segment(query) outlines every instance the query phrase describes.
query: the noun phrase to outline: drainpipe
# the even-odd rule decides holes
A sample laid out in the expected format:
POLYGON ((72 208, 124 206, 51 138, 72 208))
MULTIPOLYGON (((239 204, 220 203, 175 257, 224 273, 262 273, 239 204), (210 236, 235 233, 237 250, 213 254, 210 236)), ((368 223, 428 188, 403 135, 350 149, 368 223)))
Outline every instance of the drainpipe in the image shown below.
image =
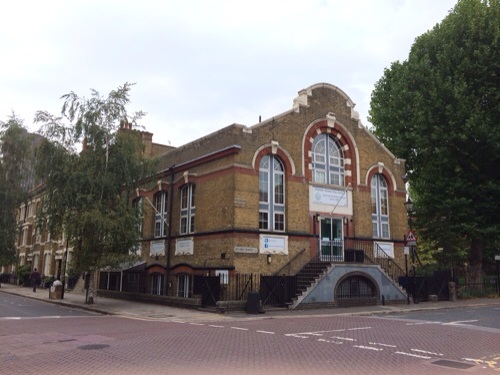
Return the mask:
POLYGON ((169 168, 170 174, 169 197, 168 211, 167 215, 168 215, 167 235, 166 244, 166 273, 165 288, 164 286, 165 291, 165 295, 168 296, 169 288, 170 284, 169 281, 170 271, 170 267, 171 239, 172 217, 173 192, 174 172, 174 164, 169 168))

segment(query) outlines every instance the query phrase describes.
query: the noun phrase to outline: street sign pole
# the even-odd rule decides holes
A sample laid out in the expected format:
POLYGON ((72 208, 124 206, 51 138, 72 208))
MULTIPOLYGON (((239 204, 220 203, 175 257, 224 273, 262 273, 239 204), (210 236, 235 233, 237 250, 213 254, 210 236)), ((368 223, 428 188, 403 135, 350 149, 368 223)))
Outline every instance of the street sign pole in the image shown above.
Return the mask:
POLYGON ((499 267, 500 259, 500 255, 496 255, 495 258, 496 267, 497 279, 497 295, 500 296, 500 276, 499 267))

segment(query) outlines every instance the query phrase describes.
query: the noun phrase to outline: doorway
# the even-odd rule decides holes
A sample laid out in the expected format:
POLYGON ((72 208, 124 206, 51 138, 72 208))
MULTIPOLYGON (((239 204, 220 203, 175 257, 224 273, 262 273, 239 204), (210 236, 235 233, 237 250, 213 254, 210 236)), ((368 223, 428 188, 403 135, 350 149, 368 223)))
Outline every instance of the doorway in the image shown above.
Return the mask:
POLYGON ((320 257, 321 261, 338 262, 343 261, 343 234, 342 219, 325 218, 321 218, 320 229, 320 257))

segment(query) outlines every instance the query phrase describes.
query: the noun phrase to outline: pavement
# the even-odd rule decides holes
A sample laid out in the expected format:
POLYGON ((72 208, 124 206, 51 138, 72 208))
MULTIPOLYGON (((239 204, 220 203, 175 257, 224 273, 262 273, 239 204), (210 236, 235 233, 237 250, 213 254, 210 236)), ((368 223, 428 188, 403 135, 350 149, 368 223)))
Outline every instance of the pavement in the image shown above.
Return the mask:
POLYGON ((261 314, 248 314, 243 311, 228 311, 224 313, 219 313, 202 309, 189 309, 163 305, 109 298, 97 296, 93 304, 85 304, 85 294, 75 291, 65 291, 63 299, 49 299, 49 289, 38 289, 35 294, 30 287, 25 287, 2 283, 0 287, 0 293, 8 293, 69 307, 82 309, 102 314, 122 316, 136 319, 193 322, 239 320, 273 318, 324 316, 392 314, 399 314, 411 311, 459 308, 486 306, 500 306, 500 298, 482 298, 452 301, 424 302, 416 304, 410 301, 410 304, 364 306, 341 308, 330 308, 299 310, 294 310, 275 308, 267 309, 261 314))

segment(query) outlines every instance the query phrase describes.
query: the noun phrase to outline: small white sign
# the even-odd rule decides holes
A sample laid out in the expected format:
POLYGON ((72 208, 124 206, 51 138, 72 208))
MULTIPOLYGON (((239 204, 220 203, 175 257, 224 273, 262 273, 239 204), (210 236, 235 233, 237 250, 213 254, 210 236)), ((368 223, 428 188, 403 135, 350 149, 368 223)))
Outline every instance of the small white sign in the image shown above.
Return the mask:
POLYGON ((500 255, 495 255, 495 261, 500 261, 500 255))
POLYGON ((288 255, 288 237, 286 236, 261 235, 260 240, 260 253, 265 254, 283 254, 288 255))
POLYGON ((163 256, 165 253, 165 242, 163 241, 154 241, 150 243, 150 256, 163 256))
POLYGON ((236 246, 234 247, 234 251, 235 253, 252 254, 256 254, 258 253, 258 249, 254 247, 248 247, 236 246))
POLYGON ((193 255, 194 251, 193 240, 192 238, 188 239, 177 240, 176 243, 175 255, 193 255))

